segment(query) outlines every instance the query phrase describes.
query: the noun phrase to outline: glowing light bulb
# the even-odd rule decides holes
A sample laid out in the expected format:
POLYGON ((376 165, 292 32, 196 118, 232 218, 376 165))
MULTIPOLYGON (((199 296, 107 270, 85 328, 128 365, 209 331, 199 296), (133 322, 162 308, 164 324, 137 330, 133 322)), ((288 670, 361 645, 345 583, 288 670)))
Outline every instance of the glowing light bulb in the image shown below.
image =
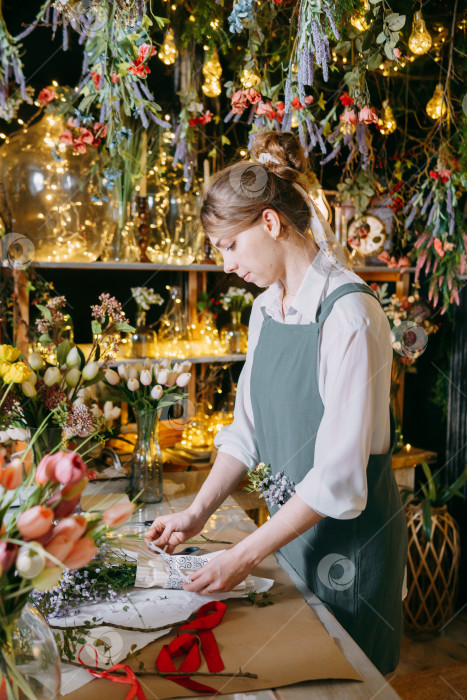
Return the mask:
POLYGON ((442 84, 438 83, 435 89, 435 91, 432 97, 427 104, 426 109, 428 116, 434 120, 440 119, 445 115, 447 110, 447 106, 444 97, 444 92, 442 84))
POLYGON ((178 54, 177 48, 175 42, 175 38, 174 33, 172 29, 168 29, 164 37, 162 45, 160 50, 158 54, 159 59, 166 65, 170 65, 174 64, 178 54))
POLYGON ((411 51, 415 54, 422 55, 428 52, 432 44, 432 39, 426 27, 425 22, 420 11, 414 13, 412 28, 412 32, 409 38, 408 44, 411 51))
POLYGON ((298 121, 296 117, 296 112, 293 112, 292 116, 291 125, 292 128, 297 128, 298 126, 298 121))
POLYGON ((380 134, 386 135, 394 132, 397 126, 393 113, 388 101, 386 99, 383 103, 383 117, 378 119, 378 124, 380 127, 380 134))
POLYGON ((217 50, 214 49, 209 59, 205 62, 202 70, 205 81, 202 88, 204 94, 209 97, 217 97, 221 92, 220 78, 222 74, 222 68, 219 61, 217 50))
POLYGON ((240 80, 244 88, 247 89, 254 88, 261 82, 261 78, 255 70, 244 69, 241 75, 240 80))
POLYGON ((360 32, 366 31, 369 27, 368 23, 365 20, 365 13, 369 8, 368 0, 365 0, 363 8, 358 11, 351 17, 350 21, 351 25, 357 29, 360 32))

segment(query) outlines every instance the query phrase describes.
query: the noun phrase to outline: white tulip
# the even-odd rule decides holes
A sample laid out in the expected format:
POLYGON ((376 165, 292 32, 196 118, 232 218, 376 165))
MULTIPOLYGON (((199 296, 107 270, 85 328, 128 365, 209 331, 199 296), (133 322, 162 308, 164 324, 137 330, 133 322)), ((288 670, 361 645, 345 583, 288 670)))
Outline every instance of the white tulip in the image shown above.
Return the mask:
POLYGON ((150 358, 146 358, 144 361, 144 369, 149 370, 151 370, 152 366, 152 361, 150 358))
POLYGON ((113 402, 109 400, 107 401, 105 401, 103 408, 104 414, 106 414, 113 410, 113 402))
POLYGON ((8 434, 11 440, 15 440, 24 442, 28 440, 30 436, 30 431, 27 429, 13 426, 7 429, 8 434))
POLYGON ((126 366, 122 364, 120 364, 119 366, 118 364, 117 370, 119 375, 122 379, 126 380, 128 379, 128 375, 126 366))
POLYGON ((151 384, 152 380, 152 376, 150 371, 146 369, 143 369, 140 374, 140 378, 141 384, 145 386, 149 386, 151 384))
POLYGON ((173 386, 175 383, 177 378, 177 374, 174 370, 170 370, 167 374, 167 379, 165 383, 166 386, 169 387, 173 386))
POLYGON ((27 381, 34 386, 36 385, 37 381, 37 376, 35 372, 33 371, 31 371, 31 373, 27 381))
POLYGON ((111 369, 107 369, 105 373, 105 378, 108 383, 113 386, 119 383, 120 381, 120 377, 118 373, 111 369))
POLYGON ((151 396, 154 400, 158 400, 162 397, 163 393, 163 387, 159 385, 155 385, 152 389, 151 392, 151 396))
POLYGON ((175 363, 172 368, 178 375, 181 371, 181 363, 175 363))
POLYGON ((107 421, 111 421, 116 420, 120 417, 121 413, 121 408, 117 406, 116 406, 111 409, 112 410, 104 411, 104 416, 106 420, 107 421))
POLYGON ((81 371, 76 367, 72 367, 74 368, 69 369, 65 376, 65 381, 69 387, 76 387, 80 381, 81 375, 81 371))
POLYGON ((138 390, 140 385, 138 380, 136 378, 133 377, 129 379, 128 378, 127 387, 130 391, 136 391, 138 390))
POLYGON ((165 385, 167 381, 168 373, 169 372, 165 369, 160 369, 157 373, 157 374, 156 378, 158 383, 161 384, 165 385))
POLYGON ((0 443, 4 443, 8 441, 10 438, 8 431, 9 430, 0 430, 0 443))
POLYGON ((159 362, 160 366, 165 369, 168 369, 170 365, 170 359, 166 358, 162 358, 159 362))
POLYGON ((139 374, 144 368, 141 362, 138 362, 132 365, 132 366, 139 374))
POLYGON ((128 369, 128 378, 137 378, 138 376, 138 372, 135 366, 130 366, 128 369))
POLYGON ((45 370, 43 381, 49 387, 60 382, 61 380, 61 375, 60 370, 56 367, 50 367, 45 370))
POLYGON ((40 353, 35 352, 30 355, 29 360, 29 366, 34 370, 40 370, 44 365, 44 361, 40 353))
POLYGON ((185 373, 190 371, 192 364, 192 363, 188 361, 183 361, 185 362, 181 363, 181 373, 185 373))
POLYGON ((72 367, 79 366, 80 362, 80 356, 77 348, 73 347, 69 352, 67 355, 66 362, 67 367, 71 368, 72 367))
POLYGON ((24 381, 21 385, 22 390, 25 396, 30 398, 35 396, 37 393, 34 384, 28 381, 24 381))
POLYGON ((34 551, 28 545, 24 545, 19 548, 16 561, 16 568, 19 574, 24 578, 31 579, 38 575, 44 568, 45 564, 45 557, 39 552, 34 551))
POLYGON ((97 404, 93 404, 90 409, 92 414, 96 419, 102 416, 103 414, 102 410, 101 410, 97 404))
POLYGON ((84 366, 82 373, 83 377, 86 381, 90 381, 94 379, 99 371, 99 365, 95 362, 89 362, 84 366))
POLYGON ((176 379, 176 383, 179 387, 183 387, 187 386, 191 378, 191 374, 189 373, 181 373, 176 379))

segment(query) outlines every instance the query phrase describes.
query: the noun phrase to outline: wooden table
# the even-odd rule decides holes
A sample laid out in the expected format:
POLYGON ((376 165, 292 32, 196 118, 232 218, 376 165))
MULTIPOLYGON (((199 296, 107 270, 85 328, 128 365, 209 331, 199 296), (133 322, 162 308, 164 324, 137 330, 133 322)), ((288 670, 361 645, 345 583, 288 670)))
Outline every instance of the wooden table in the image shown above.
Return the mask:
MULTIPOLYGON (((382 676, 358 646, 314 593, 313 594, 278 552, 276 558, 293 582, 326 630, 336 641, 345 656, 361 676, 363 682, 335 680, 312 681, 269 690, 249 692, 247 696, 243 694, 229 694, 221 696, 227 700, 306 700, 311 697, 317 700, 400 700, 400 696, 392 689, 387 679, 382 676)), ((178 492, 171 497, 165 496, 160 504, 141 506, 134 515, 133 522, 141 522, 141 529, 145 531, 144 521, 151 520, 158 515, 181 511, 189 505, 207 476, 207 472, 190 471, 165 474, 163 479, 184 485, 184 490, 178 492)), ((256 526, 236 501, 243 502, 250 495, 236 492, 232 497, 228 497, 222 506, 212 515, 203 531, 209 536, 226 527, 242 530, 248 533, 254 530, 256 526)), ((122 492, 129 486, 126 480, 93 481, 87 488, 86 493, 115 493, 122 492)), ((93 700, 93 688, 91 684, 90 689, 90 700, 93 700)))

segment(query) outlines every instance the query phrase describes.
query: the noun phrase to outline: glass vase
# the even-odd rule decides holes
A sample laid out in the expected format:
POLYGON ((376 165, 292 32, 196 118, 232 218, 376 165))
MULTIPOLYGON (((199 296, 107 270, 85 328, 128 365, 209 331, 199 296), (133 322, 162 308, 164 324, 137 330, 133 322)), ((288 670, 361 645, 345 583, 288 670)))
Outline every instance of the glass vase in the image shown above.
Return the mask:
POLYGON ((146 327, 146 314, 145 311, 138 313, 137 322, 135 330, 131 335, 132 356, 139 358, 155 358, 157 346, 157 335, 155 331, 146 327))
POLYGON ((231 317, 231 323, 221 329, 221 340, 224 346, 226 353, 231 354, 243 354, 247 352, 248 338, 248 327, 241 323, 241 311, 230 311, 231 317))
POLYGON ((162 458, 158 435, 158 421, 157 408, 142 410, 135 410, 135 414, 137 426, 137 441, 130 462, 130 499, 137 497, 138 502, 145 503, 157 503, 161 501, 163 496, 162 479, 162 458))
POLYGON ((51 629, 38 611, 27 603, 22 610, 20 616, 8 624, 7 618, 1 619, 0 627, 0 700, 18 700, 27 698, 38 700, 54 699, 59 697, 60 687, 60 658, 51 629))

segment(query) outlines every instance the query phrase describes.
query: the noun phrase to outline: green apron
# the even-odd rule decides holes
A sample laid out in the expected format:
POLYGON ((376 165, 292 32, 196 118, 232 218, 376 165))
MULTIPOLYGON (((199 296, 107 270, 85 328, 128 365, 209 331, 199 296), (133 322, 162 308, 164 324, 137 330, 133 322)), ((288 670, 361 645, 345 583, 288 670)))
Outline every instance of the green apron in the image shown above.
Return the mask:
MULTIPOLYGON (((370 455, 367 467, 368 496, 366 508, 357 518, 342 520, 327 517, 281 549, 283 555, 312 591, 327 605, 338 620, 382 673, 389 673, 397 667, 403 629, 402 616, 402 587, 407 555, 407 526, 392 468, 391 457, 394 446, 394 421, 391 413, 391 447, 388 453, 370 455)), ((263 311, 264 319, 254 355, 251 378, 251 396, 258 449, 261 461, 270 465, 274 474, 281 470, 297 485, 313 466, 316 435, 324 412, 318 386, 318 352, 320 328, 339 298, 349 293, 360 292, 375 295, 366 284, 346 283, 332 292, 318 308, 315 324, 295 325, 276 322, 263 311)), ((272 515, 278 507, 269 507, 272 515)))

